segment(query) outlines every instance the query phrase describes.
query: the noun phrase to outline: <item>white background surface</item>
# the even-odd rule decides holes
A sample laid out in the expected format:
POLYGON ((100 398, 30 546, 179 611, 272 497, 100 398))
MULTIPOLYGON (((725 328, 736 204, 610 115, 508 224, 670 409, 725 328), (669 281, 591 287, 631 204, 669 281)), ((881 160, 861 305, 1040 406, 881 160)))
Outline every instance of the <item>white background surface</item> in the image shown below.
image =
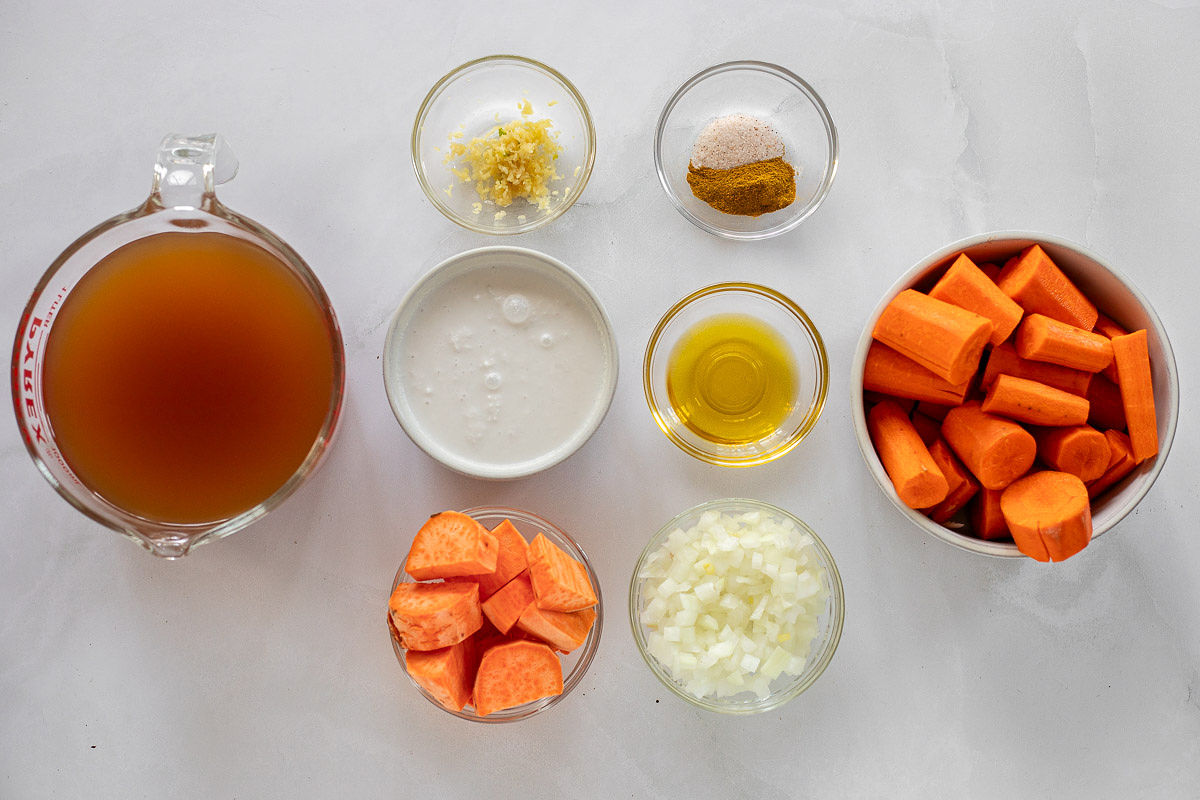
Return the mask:
POLYGON ((347 337, 348 393, 340 439, 315 479, 263 522, 174 563, 158 560, 71 510, 35 471, 11 422, 0 428, 0 798, 153 797, 1200 797, 1200 515, 1195 398, 1200 190, 1200 10, 1195 2, 825 2, 747 5, 726 2, 497 4, 473 14, 460 4, 328 3, 40 3, 0 0, 0 319, 8 332, 44 267, 83 230, 146 197, 157 140, 168 131, 225 133, 242 161, 240 177, 219 191, 224 203, 272 228, 304 256, 328 289, 347 337), (1042 230, 1077 240, 1113 261, 1152 301, 1175 344, 1183 406, 1173 451, 1156 485, 1134 514, 1072 561, 1056 566, 975 556, 929 538, 903 520, 872 483, 853 440, 848 404, 850 354, 866 314, 897 275, 931 250, 970 233, 1003 228, 1042 230), (407 155, 411 120, 427 88, 454 65, 504 50, 539 58, 567 74, 590 103, 599 134, 598 162, 584 197, 560 221, 516 241, 559 257, 583 274, 609 307, 621 348, 621 379, 610 415, 584 450, 548 473, 505 485, 464 480, 435 465, 404 437, 383 396, 379 356, 389 314, 414 279, 448 255, 494 241, 455 228, 421 196, 407 155), (474 726, 436 710, 406 682, 383 626, 387 588, 417 526, 431 511, 493 502, 522 506, 556 520, 588 548, 603 583, 606 617, 599 654, 581 688, 552 711, 516 726, 474 726), (635 651, 624 608, 629 572, 648 535, 680 509, 723 495, 755 496, 790 508, 823 535, 843 571, 848 611, 841 649, 812 690, 774 714, 727 719, 694 710, 659 686, 635 651), (811 438, 778 463, 739 472, 701 465, 667 443, 646 411, 639 383, 642 349, 656 319, 677 298, 702 285, 731 278, 761 281, 795 297, 822 330, 833 368, 829 403, 811 438), (673 88, 704 67, 737 57, 776 61, 808 79, 825 98, 841 134, 841 166, 828 202, 795 232, 761 244, 726 243, 695 229, 672 208, 652 173, 652 124, 673 88))

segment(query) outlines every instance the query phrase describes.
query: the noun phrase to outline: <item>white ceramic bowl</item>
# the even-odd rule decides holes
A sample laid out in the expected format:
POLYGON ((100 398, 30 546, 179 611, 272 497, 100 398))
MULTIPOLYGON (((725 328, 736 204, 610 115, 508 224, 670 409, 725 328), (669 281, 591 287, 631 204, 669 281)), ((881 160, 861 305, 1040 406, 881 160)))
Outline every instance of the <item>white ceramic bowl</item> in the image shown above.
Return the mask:
POLYGON ((908 270, 887 290, 866 321, 855 352, 851 376, 852 416, 859 448, 874 479, 896 508, 918 527, 937 538, 973 552, 1000 557, 1023 557, 1014 543, 983 540, 935 522, 907 506, 899 499, 872 445, 867 429, 862 393, 864 367, 875 324, 886 305, 905 288, 929 289, 959 253, 965 252, 975 263, 1002 263, 1033 243, 1040 244, 1057 266, 1107 315, 1128 330, 1147 329, 1158 429, 1159 453, 1092 502, 1093 540, 1108 531, 1133 510, 1150 489, 1167 458, 1177 424, 1179 401, 1177 368, 1167 334, 1153 308, 1132 283, 1102 259, 1081 246, 1058 236, 1018 231, 1001 231, 971 236, 938 249, 908 270))

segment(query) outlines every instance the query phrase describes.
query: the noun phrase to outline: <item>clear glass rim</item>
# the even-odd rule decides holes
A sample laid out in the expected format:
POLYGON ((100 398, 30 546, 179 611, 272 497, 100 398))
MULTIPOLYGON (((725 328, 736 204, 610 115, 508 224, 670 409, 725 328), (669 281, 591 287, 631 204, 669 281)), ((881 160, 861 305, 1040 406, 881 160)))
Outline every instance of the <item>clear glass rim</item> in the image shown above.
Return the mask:
POLYGON ((643 361, 643 387, 645 399, 657 425, 672 443, 691 456, 710 464, 728 467, 750 467, 771 462, 791 451, 808 435, 818 422, 827 396, 829 377, 828 359, 822 337, 811 319, 801 307, 785 295, 773 289, 759 284, 744 282, 725 282, 704 287, 689 294, 674 304, 657 323, 647 344, 643 361), (775 449, 742 457, 699 448, 676 433, 655 390, 652 369, 652 363, 660 341, 671 322, 694 303, 707 297, 725 293, 748 294, 773 303, 791 315, 805 334, 816 358, 816 394, 797 427, 775 449))
MULTIPOLYGON (((596 617, 586 640, 574 653, 579 654, 570 671, 563 676, 563 690, 561 694, 543 698, 515 707, 498 711, 486 716, 480 716, 466 710, 456 711, 446 708, 408 673, 405 663, 404 650, 393 632, 389 616, 387 620, 388 634, 395 654, 405 675, 424 697, 443 712, 468 721, 489 724, 513 722, 528 718, 556 705, 566 698, 580 683, 590 667, 598 649, 603 627, 603 601, 600 583, 590 559, 577 541, 557 525, 534 513, 505 506, 476 506, 460 511, 482 523, 495 519, 497 524, 505 518, 549 531, 562 539, 571 555, 582 563, 591 581, 597 597, 596 617)), ((388 595, 400 584, 409 580, 402 560, 388 595)), ((561 660, 564 655, 556 653, 561 660)))
POLYGON ((747 498, 724 498, 707 501, 679 513, 653 534, 637 560, 631 576, 628 597, 628 614, 635 644, 643 660, 662 684, 678 697, 704 710, 729 714, 754 714, 772 710, 781 706, 805 691, 824 673, 840 643, 845 614, 844 587, 835 560, 820 536, 802 520, 787 510, 766 502, 747 498), (810 671, 783 691, 757 702, 731 705, 690 695, 671 678, 664 667, 648 652, 644 631, 639 618, 640 581, 639 576, 645 562, 669 534, 683 519, 708 511, 744 511, 748 509, 765 511, 791 520, 803 531, 811 536, 829 577, 830 591, 830 633, 825 645, 810 671))
POLYGON ((831 189, 839 161, 839 141, 836 127, 825 103, 813 87, 793 72, 777 64, 753 60, 736 60, 712 66, 694 75, 680 86, 667 101, 656 124, 653 153, 655 168, 661 185, 674 206, 688 221, 707 232, 720 237, 735 240, 760 240, 774 237, 794 229, 820 206, 831 189), (789 82, 810 101, 820 117, 825 128, 828 154, 821 183, 813 198, 794 216, 773 227, 760 231, 736 231, 715 226, 691 213, 677 196, 668 179, 662 156, 662 143, 667 121, 675 107, 690 90, 706 79, 726 72, 743 70, 765 73, 789 82))
POLYGON ((540 227, 559 217, 575 204, 586 187, 593 169, 596 153, 596 131, 590 110, 580 91, 560 72, 535 59, 511 54, 494 54, 471 60, 449 71, 433 85, 421 103, 414 120, 410 141, 410 153, 415 174, 424 194, 441 214, 460 226, 478 233, 503 236, 524 233, 540 227), (432 108, 447 88, 459 78, 480 67, 505 63, 526 67, 543 74, 561 85, 576 107, 585 124, 586 136, 586 153, 571 195, 549 212, 519 225, 501 229, 476 223, 457 214, 442 201, 440 194, 430 183, 423 168, 420 150, 423 126, 432 108))

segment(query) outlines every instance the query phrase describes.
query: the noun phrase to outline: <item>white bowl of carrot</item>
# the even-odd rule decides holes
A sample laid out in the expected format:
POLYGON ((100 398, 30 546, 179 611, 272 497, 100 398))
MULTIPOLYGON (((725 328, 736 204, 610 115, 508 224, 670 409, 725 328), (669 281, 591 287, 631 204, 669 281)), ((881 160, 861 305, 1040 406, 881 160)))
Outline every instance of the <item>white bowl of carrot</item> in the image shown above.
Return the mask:
POLYGON ((868 468, 885 494, 910 521, 935 537, 972 552, 1001 557, 1029 556, 1041 561, 1064 561, 1121 521, 1150 490, 1167 457, 1178 422, 1178 376, 1167 332, 1148 301, 1125 277, 1083 247, 1057 236, 1006 230, 972 236, 938 249, 908 270, 888 290, 868 318, 854 355, 851 398, 856 437, 868 468))

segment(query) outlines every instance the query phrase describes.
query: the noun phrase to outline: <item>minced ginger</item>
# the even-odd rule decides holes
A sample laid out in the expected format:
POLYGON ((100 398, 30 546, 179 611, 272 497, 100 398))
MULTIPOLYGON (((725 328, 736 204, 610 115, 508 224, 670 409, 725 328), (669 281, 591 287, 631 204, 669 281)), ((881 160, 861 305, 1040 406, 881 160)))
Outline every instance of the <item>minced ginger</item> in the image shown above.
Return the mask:
MULTIPOLYGON (((465 143, 459 141, 461 132, 451 135, 449 151, 445 158, 447 164, 457 160, 461 164, 450 169, 462 182, 474 181, 476 191, 481 200, 490 201, 501 207, 508 207, 515 199, 524 199, 544 211, 550 206, 549 182, 562 179, 555 169, 555 162, 563 148, 557 141, 558 131, 553 129, 550 119, 536 120, 519 119, 494 127, 481 137, 476 137, 465 143)), ((517 106, 523 116, 530 116, 534 109, 526 99, 517 106)))

